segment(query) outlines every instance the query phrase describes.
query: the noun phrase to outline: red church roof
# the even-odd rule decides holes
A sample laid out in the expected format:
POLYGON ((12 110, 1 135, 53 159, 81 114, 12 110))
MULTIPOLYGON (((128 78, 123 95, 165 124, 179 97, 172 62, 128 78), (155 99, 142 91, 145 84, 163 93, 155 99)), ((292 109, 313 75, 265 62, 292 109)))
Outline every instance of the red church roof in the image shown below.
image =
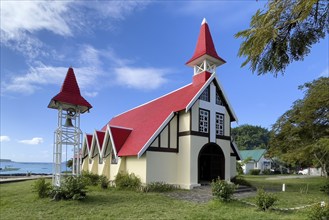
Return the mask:
POLYGON ((106 132, 100 131, 96 131, 97 141, 98 139, 98 144, 100 152, 102 151, 103 144, 105 133, 106 132))
POLYGON ((87 145, 89 152, 91 150, 92 138, 94 137, 90 134, 86 134, 87 140, 87 145))
POLYGON ((133 130, 119 127, 112 127, 114 126, 110 127, 111 132, 113 139, 114 145, 117 153, 118 152, 121 150, 121 149, 126 140, 129 136, 132 131, 133 130))
POLYGON ((192 57, 186 64, 190 66, 193 66, 198 63, 199 60, 203 60, 206 55, 211 56, 209 57, 214 58, 213 61, 220 65, 227 62, 220 57, 219 57, 216 51, 208 25, 205 19, 204 19, 202 23, 197 43, 194 54, 192 57))
MULTIPOLYGON (((80 108, 81 113, 83 113, 87 111, 92 107, 81 95, 79 87, 74 73, 73 68, 69 67, 67 74, 64 81, 60 91, 56 96, 52 98, 47 108, 51 108, 58 109, 58 102, 63 103, 68 105, 72 105, 79 106, 80 108)), ((69 108, 69 106, 67 106, 63 108, 69 108)))
MULTIPOLYGON (((186 110, 187 106, 200 91, 207 82, 208 77, 201 77, 201 75, 205 75, 209 76, 209 73, 206 72, 199 74, 198 79, 195 83, 190 84, 166 95, 140 106, 135 108, 115 117, 101 129, 106 132, 107 126, 111 126, 111 131, 113 131, 113 127, 122 127, 131 128, 132 130, 128 138, 124 142, 121 148, 118 152, 118 156, 125 156, 138 155, 145 145, 157 130, 166 120, 171 114, 182 110, 186 110)), ((111 133, 115 140, 118 138, 116 132, 111 133)))

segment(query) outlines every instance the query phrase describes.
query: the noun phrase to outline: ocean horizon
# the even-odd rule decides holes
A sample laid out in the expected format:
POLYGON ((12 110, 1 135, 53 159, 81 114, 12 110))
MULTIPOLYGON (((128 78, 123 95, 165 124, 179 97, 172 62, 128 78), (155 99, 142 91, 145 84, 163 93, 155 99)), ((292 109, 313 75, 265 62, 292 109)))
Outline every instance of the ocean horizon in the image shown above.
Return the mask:
MULTIPOLYGON (((37 174, 52 174, 53 172, 53 163, 51 162, 16 162, 12 161, 8 162, 4 161, 0 161, 0 175, 26 174, 30 173, 37 174)), ((62 162, 62 171, 71 171, 71 169, 66 167, 66 162, 62 162)))

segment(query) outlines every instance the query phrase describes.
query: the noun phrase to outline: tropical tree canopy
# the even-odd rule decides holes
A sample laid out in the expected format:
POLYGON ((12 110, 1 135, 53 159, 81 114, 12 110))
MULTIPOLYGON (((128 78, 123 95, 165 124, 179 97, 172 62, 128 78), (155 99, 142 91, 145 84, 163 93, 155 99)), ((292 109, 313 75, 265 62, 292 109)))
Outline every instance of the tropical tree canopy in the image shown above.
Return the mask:
POLYGON ((271 156, 279 156, 284 161, 293 166, 310 166, 321 167, 326 175, 329 170, 329 77, 322 77, 312 82, 304 84, 300 89, 306 89, 304 98, 294 102, 293 106, 280 117, 272 127, 269 152, 271 156))
POLYGON ((276 77, 279 72, 283 74, 285 69, 291 62, 301 60, 310 53, 312 45, 318 42, 329 33, 329 0, 269 0, 264 11, 259 10, 252 16, 249 29, 238 32, 235 36, 237 38, 242 38, 243 40, 238 53, 238 56, 246 57, 246 60, 242 63, 242 67, 249 64, 251 70, 259 75, 269 73, 273 73, 276 77))
POLYGON ((238 127, 232 128, 232 134, 233 138, 239 149, 240 150, 244 150, 263 149, 267 149, 268 147, 269 139, 270 135, 268 130, 265 128, 260 127, 262 126, 256 126, 245 124, 247 125, 242 125, 238 127))

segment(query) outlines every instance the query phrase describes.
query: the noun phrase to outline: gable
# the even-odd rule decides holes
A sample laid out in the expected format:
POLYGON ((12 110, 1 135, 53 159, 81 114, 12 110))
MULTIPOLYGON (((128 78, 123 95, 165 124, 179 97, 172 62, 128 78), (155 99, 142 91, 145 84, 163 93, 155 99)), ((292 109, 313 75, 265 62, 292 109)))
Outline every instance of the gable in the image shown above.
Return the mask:
POLYGON ((257 149, 255 150, 244 150, 240 151, 241 156, 242 158, 240 159, 244 160, 250 157, 252 160, 256 161, 256 162, 260 160, 262 156, 266 153, 266 149, 257 149))
POLYGON ((114 127, 124 127, 131 128, 132 132, 122 146, 118 153, 118 156, 129 156, 136 155, 141 156, 149 145, 153 142, 156 137, 171 119, 174 115, 174 113, 185 109, 189 102, 202 87, 203 83, 197 84, 199 85, 190 84, 161 97, 150 102, 135 108, 113 118, 108 124, 104 126, 102 130, 105 130, 107 126, 114 127))
POLYGON ((92 140, 93 136, 90 134, 85 134, 84 137, 83 141, 82 154, 82 158, 83 158, 87 157, 90 153, 92 140))
POLYGON ((227 110, 230 115, 231 122, 234 121, 238 121, 237 117, 226 96, 224 91, 215 74, 212 74, 207 81, 199 91, 193 98, 186 108, 186 112, 188 112, 199 98, 203 96, 203 94, 209 87, 212 82, 213 82, 216 87, 216 92, 218 92, 218 94, 227 110))

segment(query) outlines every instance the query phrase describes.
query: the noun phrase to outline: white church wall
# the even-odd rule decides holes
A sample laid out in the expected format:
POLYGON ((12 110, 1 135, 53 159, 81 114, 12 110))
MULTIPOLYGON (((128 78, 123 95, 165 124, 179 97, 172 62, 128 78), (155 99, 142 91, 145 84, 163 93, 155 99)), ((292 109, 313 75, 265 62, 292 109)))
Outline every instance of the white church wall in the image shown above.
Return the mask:
POLYGON ((191 171, 190 162, 190 144, 191 142, 189 134, 188 136, 183 136, 179 137, 179 152, 177 155, 177 184, 179 184, 181 188, 186 189, 190 189, 190 169, 191 171))
POLYGON ((176 184, 177 178, 177 153, 159 152, 147 151, 146 154, 147 161, 146 170, 147 171, 146 182, 147 183, 158 181, 162 181, 171 184, 176 184))
POLYGON ((128 174, 133 173, 141 179, 142 183, 146 183, 146 154, 142 154, 144 155, 139 158, 136 156, 132 156, 126 157, 126 170, 128 174))
POLYGON ((100 175, 103 175, 109 178, 110 176, 110 171, 109 173, 110 167, 110 157, 108 156, 109 157, 103 158, 103 164, 101 172, 100 170, 100 175))
POLYGON ((83 159, 82 164, 82 171, 90 172, 89 171, 89 157, 85 157, 87 158, 83 159))
POLYGON ((225 180, 229 181, 231 176, 231 161, 230 163, 231 155, 230 157, 231 148, 230 141, 228 140, 216 139, 216 144, 220 146, 223 152, 225 159, 225 180))
POLYGON ((177 128, 177 116, 175 116, 170 123, 170 148, 175 148, 176 150, 177 146, 177 131, 178 133, 177 128))
POLYGON ((236 157, 234 156, 229 157, 231 158, 230 163, 231 167, 230 165, 230 178, 232 178, 236 176, 237 175, 236 170, 236 157))
POLYGON ((191 136, 191 157, 190 162, 191 172, 191 176, 190 180, 191 184, 192 187, 199 186, 198 181, 198 160, 200 151, 204 145, 208 143, 208 137, 191 136))
POLYGON ((179 113, 179 132, 188 131, 190 130, 190 117, 189 113, 184 113, 186 112, 182 111, 180 112, 179 113))
POLYGON ((159 147, 159 141, 158 137, 157 137, 150 146, 155 147, 159 147))
POLYGON ((104 168, 104 164, 105 166, 104 160, 103 162, 98 164, 97 169, 97 171, 98 175, 102 175, 104 168))
POLYGON ((199 106, 200 100, 197 100, 193 106, 192 105, 191 112, 192 118, 191 123, 192 123, 191 127, 193 131, 199 131, 199 106))
POLYGON ((94 156, 96 157, 92 158, 91 163, 89 165, 89 171, 94 174, 98 174, 98 162, 99 164, 98 156, 94 156))
POLYGON ((168 139, 169 141, 168 132, 168 126, 166 126, 163 130, 160 135, 160 147, 167 148, 168 148, 168 139))
POLYGON ((111 163, 110 161, 109 175, 109 179, 113 181, 118 173, 121 171, 126 171, 126 167, 125 165, 126 161, 125 157, 121 157, 123 158, 118 158, 118 160, 116 164, 111 164, 111 163))

